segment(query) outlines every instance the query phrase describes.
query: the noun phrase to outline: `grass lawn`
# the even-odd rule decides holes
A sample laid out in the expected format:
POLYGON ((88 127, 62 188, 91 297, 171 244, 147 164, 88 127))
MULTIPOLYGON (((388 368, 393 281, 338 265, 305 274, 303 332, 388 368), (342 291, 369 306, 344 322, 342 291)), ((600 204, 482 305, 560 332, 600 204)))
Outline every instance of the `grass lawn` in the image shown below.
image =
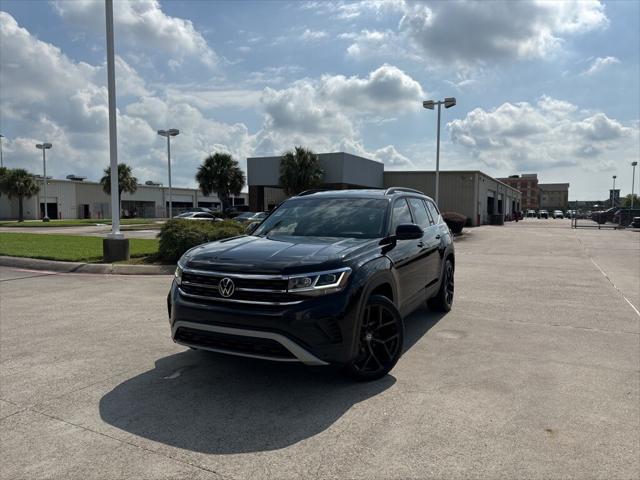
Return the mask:
MULTIPOLYGON (((111 225, 111 219, 70 219, 66 220, 52 220, 49 222, 43 222, 40 220, 28 220, 23 222, 11 221, 0 221, 0 227, 66 227, 101 224, 107 225, 111 225)), ((130 218, 128 219, 121 219, 121 225, 155 224, 159 219, 145 218, 130 218)))
MULTIPOLYGON (((102 261, 102 237, 44 234, 14 233, 0 232, 0 255, 35 258, 64 261, 97 262, 102 261)), ((152 256, 158 252, 158 239, 130 239, 130 257, 143 257, 152 256)))

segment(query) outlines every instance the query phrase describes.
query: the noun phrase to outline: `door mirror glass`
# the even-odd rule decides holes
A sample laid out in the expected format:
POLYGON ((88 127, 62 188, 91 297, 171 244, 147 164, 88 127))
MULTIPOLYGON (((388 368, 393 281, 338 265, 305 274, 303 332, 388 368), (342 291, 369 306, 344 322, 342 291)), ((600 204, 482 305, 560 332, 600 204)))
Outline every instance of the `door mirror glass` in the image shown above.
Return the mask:
POLYGON ((395 234, 397 240, 404 240, 419 239, 423 237, 423 231, 421 227, 415 224, 409 223, 411 224, 401 224, 397 226, 395 234))

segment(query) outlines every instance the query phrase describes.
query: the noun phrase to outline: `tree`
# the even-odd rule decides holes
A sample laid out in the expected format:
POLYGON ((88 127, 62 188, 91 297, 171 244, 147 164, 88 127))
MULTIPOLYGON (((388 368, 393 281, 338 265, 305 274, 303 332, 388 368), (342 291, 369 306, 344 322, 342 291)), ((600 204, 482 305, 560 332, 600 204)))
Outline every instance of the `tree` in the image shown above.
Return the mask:
POLYGON ((318 156, 312 151, 297 145, 294 150, 285 152, 281 157, 279 182, 286 194, 292 196, 309 189, 317 188, 322 184, 324 173, 319 164, 318 156))
MULTIPOLYGON (((121 210, 121 200, 122 192, 126 192, 132 194, 136 192, 138 184, 137 178, 133 176, 131 167, 121 162, 118 166, 118 202, 120 212, 121 210)), ((109 166, 104 171, 104 175, 100 180, 103 190, 107 195, 111 195, 111 171, 109 166)))
POLYGON ((246 182, 246 178, 238 163, 230 154, 222 153, 215 153, 207 157, 199 167, 195 178, 199 185, 200 189, 205 196, 215 193, 221 201, 223 213, 226 209, 231 195, 239 195, 246 182))
MULTIPOLYGON (((631 205, 632 194, 628 194, 623 198, 622 203, 622 207, 630 207, 631 205)), ((640 198, 637 194, 633 194, 633 202, 634 208, 640 208, 640 198)))
POLYGON ((30 198, 38 193, 40 189, 32 174, 24 169, 4 169, 0 174, 0 190, 10 198, 17 197, 19 206, 19 215, 18 222, 24 221, 23 206, 23 198, 30 198))

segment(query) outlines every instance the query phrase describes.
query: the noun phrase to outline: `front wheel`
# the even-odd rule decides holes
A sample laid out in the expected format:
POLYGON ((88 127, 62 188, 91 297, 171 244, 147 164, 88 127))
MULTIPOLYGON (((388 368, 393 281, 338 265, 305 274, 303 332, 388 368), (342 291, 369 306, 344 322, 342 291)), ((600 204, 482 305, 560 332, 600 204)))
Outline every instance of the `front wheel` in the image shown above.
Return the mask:
POLYGON ((452 307, 454 296, 454 270, 452 262, 448 259, 447 259, 444 267, 443 274, 439 291, 435 296, 428 300, 428 307, 433 310, 443 312, 449 312, 452 307))
POLYGON ((346 370, 355 379, 365 381, 374 380, 384 377, 395 365, 402 354, 404 334, 404 327, 402 319, 394 304, 386 297, 379 295, 372 295, 368 300, 363 312, 359 336, 359 347, 357 356, 347 366, 346 370))

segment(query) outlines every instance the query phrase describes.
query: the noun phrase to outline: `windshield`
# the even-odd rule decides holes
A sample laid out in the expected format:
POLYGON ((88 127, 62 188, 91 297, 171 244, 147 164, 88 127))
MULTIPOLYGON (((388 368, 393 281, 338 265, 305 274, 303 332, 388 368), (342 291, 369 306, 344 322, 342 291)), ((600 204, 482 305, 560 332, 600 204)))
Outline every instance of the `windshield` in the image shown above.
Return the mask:
POLYGON ((388 204, 387 199, 337 198, 310 198, 286 202, 276 210, 259 226, 253 235, 267 235, 271 237, 284 236, 310 236, 360 238, 378 238, 383 236, 383 231, 388 204))

